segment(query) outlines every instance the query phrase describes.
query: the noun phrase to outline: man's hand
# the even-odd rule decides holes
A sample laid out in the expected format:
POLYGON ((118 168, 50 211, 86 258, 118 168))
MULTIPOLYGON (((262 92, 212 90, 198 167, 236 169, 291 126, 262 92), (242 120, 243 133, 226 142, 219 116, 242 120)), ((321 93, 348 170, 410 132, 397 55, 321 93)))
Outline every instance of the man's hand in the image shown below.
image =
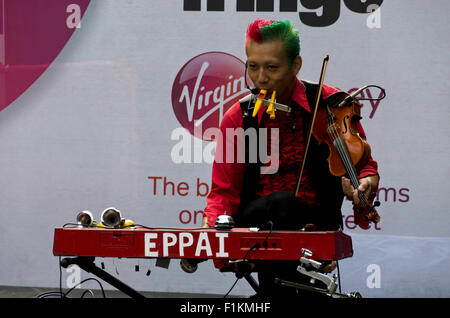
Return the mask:
POLYGON ((332 272, 337 266, 337 262, 333 260, 334 261, 332 261, 321 269, 321 272, 327 274, 332 272))
POLYGON ((369 176, 359 179, 360 184, 358 188, 359 189, 355 189, 348 178, 344 177, 341 178, 343 191, 347 198, 348 199, 354 202, 354 204, 359 204, 360 200, 358 196, 358 191, 363 192, 366 198, 368 199, 371 193, 378 188, 378 184, 379 178, 376 174, 372 176, 369 176))
POLYGON ((202 221, 202 223, 201 227, 204 228, 210 228, 210 227, 207 221, 207 216, 203 216, 202 221))

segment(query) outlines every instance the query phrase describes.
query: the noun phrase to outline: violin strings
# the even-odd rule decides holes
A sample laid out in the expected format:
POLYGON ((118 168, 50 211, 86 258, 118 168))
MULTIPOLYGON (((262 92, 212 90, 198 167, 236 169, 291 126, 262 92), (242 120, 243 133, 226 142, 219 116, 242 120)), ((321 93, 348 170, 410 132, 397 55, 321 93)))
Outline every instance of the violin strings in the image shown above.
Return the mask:
POLYGON ((330 116, 327 117, 328 127, 329 125, 328 133, 332 140, 333 144, 338 152, 344 166, 349 174, 351 180, 354 187, 359 183, 357 180, 356 174, 354 170, 352 162, 347 149, 341 137, 337 134, 336 129, 336 125, 330 116))
MULTIPOLYGON (((348 153, 346 146, 342 139, 342 137, 338 137, 339 148, 341 148, 341 152, 344 155, 340 158, 344 158, 345 163, 343 164, 345 165, 352 183, 352 184, 356 190, 357 189, 359 185, 359 181, 356 172, 349 156, 348 153)), ((366 208, 369 208, 365 195, 362 192, 358 191, 358 196, 361 201, 362 201, 366 208)))
POLYGON ((332 133, 331 137, 333 141, 333 143, 338 152, 343 163, 348 173, 351 180, 353 186, 356 187, 359 185, 359 182, 352 162, 346 146, 341 136, 338 135, 335 129, 331 129, 332 133))
MULTIPOLYGON (((339 151, 342 155, 341 158, 343 158, 344 164, 345 165, 350 177, 352 183, 355 189, 357 189, 359 185, 359 181, 349 155, 345 144, 342 139, 342 137, 338 137, 338 147, 339 151)), ((361 201, 362 201, 366 208, 369 208, 365 195, 362 192, 358 191, 358 196, 361 201)))

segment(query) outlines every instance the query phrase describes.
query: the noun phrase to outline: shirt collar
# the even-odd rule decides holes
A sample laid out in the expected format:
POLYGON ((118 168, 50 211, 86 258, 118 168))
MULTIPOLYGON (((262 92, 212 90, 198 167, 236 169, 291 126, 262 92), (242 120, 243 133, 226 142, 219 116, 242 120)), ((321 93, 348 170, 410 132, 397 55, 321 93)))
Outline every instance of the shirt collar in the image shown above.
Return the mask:
POLYGON ((293 101, 309 112, 311 112, 311 109, 306 96, 305 88, 302 82, 297 78, 296 79, 296 85, 293 92, 291 99, 293 101))

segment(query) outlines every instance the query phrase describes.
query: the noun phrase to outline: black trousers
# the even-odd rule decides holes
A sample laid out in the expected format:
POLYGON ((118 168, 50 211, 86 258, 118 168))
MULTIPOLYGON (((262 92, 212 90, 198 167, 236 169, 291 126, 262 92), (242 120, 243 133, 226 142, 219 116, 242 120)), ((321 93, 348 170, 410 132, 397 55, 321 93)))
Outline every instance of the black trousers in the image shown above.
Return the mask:
POLYGON ((319 220, 320 212, 318 208, 311 207, 303 203, 296 199, 293 193, 285 191, 279 191, 266 196, 260 197, 249 204, 236 215, 235 221, 237 227, 262 227, 267 225, 268 221, 273 222, 273 229, 282 230, 300 230, 305 224, 312 223, 315 219, 319 220))
MULTIPOLYGON (((268 229, 269 220, 273 223, 272 230, 300 230, 307 224, 315 224, 319 229, 323 229, 322 213, 319 208, 309 206, 301 202, 290 192, 281 191, 256 199, 238 213, 235 218, 235 223, 237 227, 258 227, 268 229)), ((298 261, 269 261, 257 265, 258 278, 261 290, 260 295, 263 296, 280 297, 304 295, 307 296, 321 296, 321 294, 308 292, 290 287, 281 286, 275 283, 275 278, 291 281, 298 283, 310 285, 310 279, 306 276, 301 274, 297 271, 298 261)), ((314 287, 324 288, 323 284, 319 281, 314 287)))

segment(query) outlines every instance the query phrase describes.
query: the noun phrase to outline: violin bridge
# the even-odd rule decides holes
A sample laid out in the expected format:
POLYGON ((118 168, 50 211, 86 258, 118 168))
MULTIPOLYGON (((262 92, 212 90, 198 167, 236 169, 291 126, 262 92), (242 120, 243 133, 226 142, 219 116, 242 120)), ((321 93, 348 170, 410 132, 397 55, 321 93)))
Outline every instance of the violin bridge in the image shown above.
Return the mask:
POLYGON ((339 130, 340 128, 338 124, 334 123, 327 128, 327 133, 331 136, 337 136, 336 134, 339 130))

